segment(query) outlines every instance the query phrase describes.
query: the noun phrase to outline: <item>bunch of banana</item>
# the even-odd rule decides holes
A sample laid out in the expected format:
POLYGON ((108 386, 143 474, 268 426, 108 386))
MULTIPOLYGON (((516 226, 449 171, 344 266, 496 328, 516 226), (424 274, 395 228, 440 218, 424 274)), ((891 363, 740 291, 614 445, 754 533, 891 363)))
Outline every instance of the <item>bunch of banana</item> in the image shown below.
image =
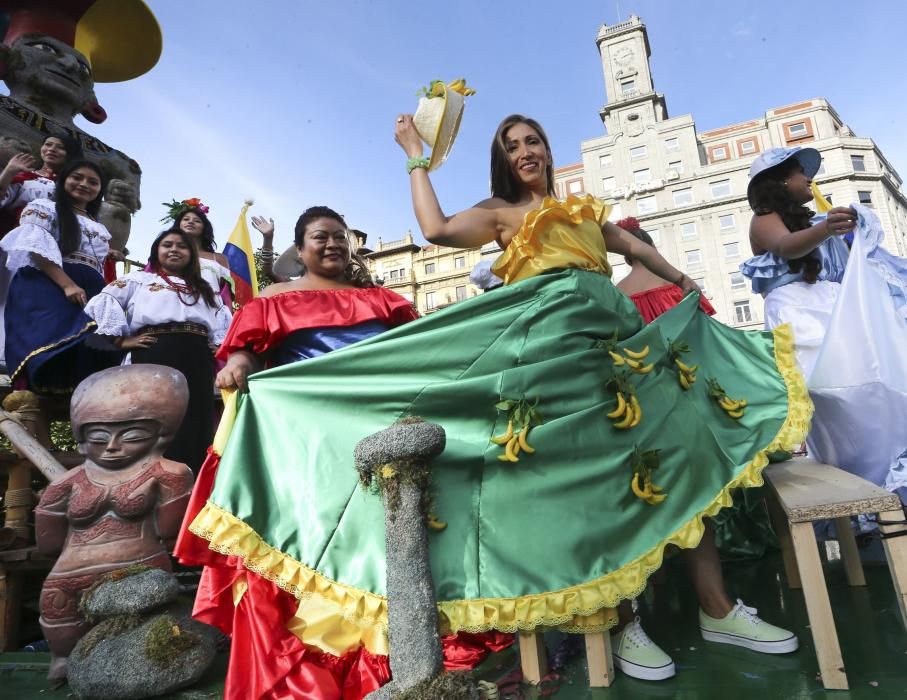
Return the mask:
POLYGON ((439 520, 435 514, 430 512, 426 517, 426 524, 428 529, 436 531, 442 531, 447 527, 447 523, 439 520))
POLYGON ((708 383, 709 389, 709 394, 725 412, 729 417, 736 419, 741 419, 744 415, 744 411, 748 403, 745 399, 735 400, 730 398, 722 387, 716 380, 710 379, 708 383))
POLYGON ((655 505, 664 501, 667 496, 663 488, 652 482, 652 473, 660 467, 659 449, 642 451, 636 446, 631 456, 631 467, 632 471, 631 484, 631 489, 634 495, 651 505, 655 505))
POLYGON ((635 472, 631 480, 631 489, 637 497, 652 505, 660 504, 667 496, 662 487, 656 485, 641 472, 635 472))
POLYGON ((653 370, 654 366, 652 363, 646 364, 645 359, 651 351, 647 344, 641 351, 633 351, 627 348, 622 349, 623 355, 619 351, 612 348, 607 350, 613 362, 614 366, 618 367, 627 366, 633 371, 639 374, 647 374, 653 370))
POLYGON ((679 358, 675 358, 674 362, 678 369, 678 379, 680 384, 684 390, 689 390, 696 381, 696 372, 699 364, 690 366, 682 362, 679 358))
POLYGON ((498 456, 499 461, 514 462, 519 462, 519 453, 532 454, 537 450, 528 443, 528 436, 533 423, 539 424, 543 422, 541 415, 537 408, 538 399, 531 403, 525 400, 503 400, 496 404, 497 410, 508 412, 508 422, 506 430, 503 434, 490 438, 494 444, 504 446, 504 453, 498 456))
POLYGON ((640 404, 634 391, 630 390, 626 392, 630 397, 629 402, 625 397, 625 392, 619 390, 616 394, 617 404, 616 408, 605 415, 613 421, 613 426, 618 429, 627 429, 635 427, 639 424, 643 415, 640 404))
POLYGON ((475 90, 466 86, 466 80, 463 78, 459 78, 449 83, 447 87, 451 90, 456 92, 464 96, 470 96, 475 94, 475 90))

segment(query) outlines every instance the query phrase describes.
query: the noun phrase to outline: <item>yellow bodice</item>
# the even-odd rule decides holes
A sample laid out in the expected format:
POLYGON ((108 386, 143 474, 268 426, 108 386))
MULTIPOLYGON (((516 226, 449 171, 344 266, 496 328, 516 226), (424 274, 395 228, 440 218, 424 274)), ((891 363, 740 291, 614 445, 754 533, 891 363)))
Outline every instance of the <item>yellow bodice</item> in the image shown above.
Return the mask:
POLYGON ((611 270, 601 228, 612 207, 589 195, 580 197, 572 195, 562 202, 547 196, 539 207, 527 213, 521 227, 514 236, 505 250, 492 267, 492 272, 508 284, 521 281, 551 269, 574 268, 596 271, 611 276, 611 270))

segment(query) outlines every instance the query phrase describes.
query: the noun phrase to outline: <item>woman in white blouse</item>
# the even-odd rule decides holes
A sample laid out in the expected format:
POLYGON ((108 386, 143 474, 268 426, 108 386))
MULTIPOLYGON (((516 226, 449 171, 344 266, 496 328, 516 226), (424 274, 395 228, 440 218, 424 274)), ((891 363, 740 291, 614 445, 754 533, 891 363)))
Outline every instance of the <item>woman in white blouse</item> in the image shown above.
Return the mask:
POLYGON ((9 292, 4 319, 6 332, 5 357, 13 386, 48 393, 68 392, 94 371, 116 364, 119 358, 115 353, 94 351, 83 343, 96 324, 83 312, 84 304, 103 288, 103 262, 108 254, 110 234, 95 218, 100 207, 105 180, 97 165, 87 160, 69 161, 59 174, 53 200, 41 198, 34 200, 23 209, 19 225, 0 241, 0 246, 7 254, 6 266, 14 275, 9 292))
POLYGON ((213 436, 213 387, 214 369, 213 350, 222 342, 231 321, 231 312, 202 276, 197 248, 190 236, 179 230, 169 230, 159 235, 152 244, 148 269, 127 274, 107 286, 84 309, 97 323, 96 335, 108 337, 119 349, 131 351, 132 363, 160 364, 179 370, 187 379, 190 397, 186 415, 175 439, 165 454, 167 458, 188 464, 195 473, 199 470, 213 436))

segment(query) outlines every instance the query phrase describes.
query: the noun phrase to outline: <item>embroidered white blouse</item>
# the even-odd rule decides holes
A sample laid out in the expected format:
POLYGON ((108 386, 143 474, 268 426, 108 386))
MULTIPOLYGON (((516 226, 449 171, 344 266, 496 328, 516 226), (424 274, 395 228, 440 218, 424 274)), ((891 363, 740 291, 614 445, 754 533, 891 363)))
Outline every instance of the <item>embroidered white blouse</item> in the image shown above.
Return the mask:
POLYGON ((221 287, 221 280, 231 280, 230 270, 215 260, 199 257, 199 262, 201 270, 202 278, 206 280, 212 288, 216 294, 219 294, 221 287))
MULTIPOLYGON (((27 205, 21 213, 19 226, 8 233, 0 242, 0 246, 8 255, 6 266, 12 273, 25 266, 38 267, 32 256, 36 255, 62 267, 63 258, 59 246, 59 233, 54 202, 48 199, 36 199, 27 205)), ((75 261, 89 264, 101 274, 104 261, 109 251, 109 243, 111 236, 104 225, 85 216, 77 215, 81 231, 80 244, 75 261)))
MULTIPOLYGON (((136 271, 122 276, 107 286, 88 302, 83 311, 98 323, 96 334, 104 336, 131 336, 143 327, 171 323, 193 323, 203 325, 208 329, 209 342, 214 345, 221 345, 233 316, 219 296, 215 293, 215 307, 211 307, 201 298, 194 304, 185 304, 186 293, 180 294, 162 277, 152 272, 136 271)), ((170 277, 174 283, 183 283, 182 278, 170 277)))
POLYGON ((53 201, 56 185, 54 180, 39 175, 35 178, 19 182, 12 182, 7 188, 0 202, 0 208, 18 209, 37 199, 47 199, 53 201))

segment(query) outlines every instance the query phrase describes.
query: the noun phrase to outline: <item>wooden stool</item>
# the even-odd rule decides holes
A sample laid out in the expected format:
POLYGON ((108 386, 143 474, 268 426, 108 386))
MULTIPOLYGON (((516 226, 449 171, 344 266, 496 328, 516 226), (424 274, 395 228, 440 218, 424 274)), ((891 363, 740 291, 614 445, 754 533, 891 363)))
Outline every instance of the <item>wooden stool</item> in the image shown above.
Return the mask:
MULTIPOLYGON (((590 687, 611 687, 614 677, 613 659, 609 632, 600 633, 592 633, 584 635, 590 687)), ((546 651, 541 631, 519 632, 519 647, 522 673, 526 681, 533 684, 539 684, 548 671, 546 651)))
MULTIPOLYGON (((850 522, 850 516, 878 513, 882 534, 907 532, 900 500, 897 496, 849 472, 808 458, 798 458, 769 466, 763 472, 770 489, 768 507, 780 542, 786 577, 791 588, 802 588, 805 600, 823 686, 828 689, 848 689, 848 684, 812 522, 831 518, 835 522, 848 584, 852 586, 866 585, 862 566, 850 522)), ((883 540, 903 623, 907 628, 907 536, 883 540)))

